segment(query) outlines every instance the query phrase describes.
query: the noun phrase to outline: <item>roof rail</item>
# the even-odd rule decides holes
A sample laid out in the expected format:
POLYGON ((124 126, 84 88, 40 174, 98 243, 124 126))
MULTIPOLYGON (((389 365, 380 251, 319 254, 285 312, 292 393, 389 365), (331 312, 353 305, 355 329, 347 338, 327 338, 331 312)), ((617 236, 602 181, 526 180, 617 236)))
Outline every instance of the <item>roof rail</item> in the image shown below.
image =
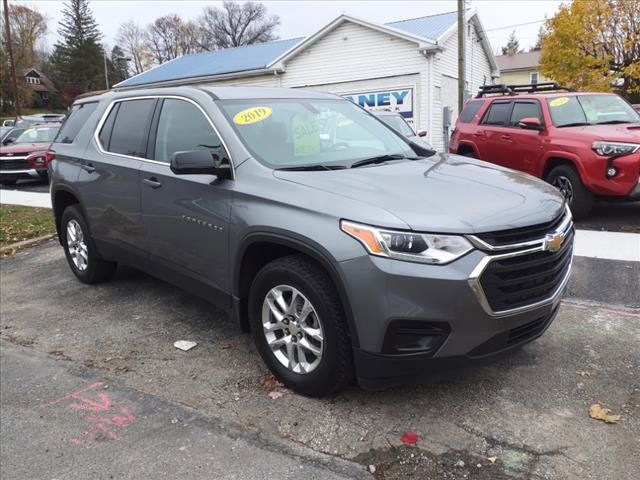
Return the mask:
POLYGON ((519 93, 534 93, 560 91, 565 91, 572 92, 576 90, 558 84, 554 82, 542 82, 544 83, 530 84, 515 84, 511 85, 501 84, 485 85, 481 86, 477 95, 476 98, 481 98, 489 94, 512 95, 516 95, 519 93))

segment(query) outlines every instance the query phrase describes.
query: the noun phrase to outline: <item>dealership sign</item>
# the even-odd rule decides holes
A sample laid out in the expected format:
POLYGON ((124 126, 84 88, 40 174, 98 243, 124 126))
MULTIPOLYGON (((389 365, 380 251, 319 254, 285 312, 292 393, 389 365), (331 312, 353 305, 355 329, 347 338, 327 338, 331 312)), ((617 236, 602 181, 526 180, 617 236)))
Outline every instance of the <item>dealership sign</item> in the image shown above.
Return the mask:
POLYGON ((368 110, 388 110, 398 112, 406 118, 413 118, 413 88, 401 88, 403 89, 383 90, 359 93, 342 94, 343 97, 363 107, 368 110))

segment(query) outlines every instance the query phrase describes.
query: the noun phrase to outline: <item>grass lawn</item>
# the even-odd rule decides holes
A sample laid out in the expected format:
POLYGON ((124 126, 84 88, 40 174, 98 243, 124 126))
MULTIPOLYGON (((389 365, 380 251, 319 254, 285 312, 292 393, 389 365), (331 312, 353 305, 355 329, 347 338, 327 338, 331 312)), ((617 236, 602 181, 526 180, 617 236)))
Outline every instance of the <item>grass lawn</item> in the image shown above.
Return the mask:
POLYGON ((55 233, 55 228, 53 214, 51 209, 1 204, 0 207, 0 248, 13 243, 55 233))

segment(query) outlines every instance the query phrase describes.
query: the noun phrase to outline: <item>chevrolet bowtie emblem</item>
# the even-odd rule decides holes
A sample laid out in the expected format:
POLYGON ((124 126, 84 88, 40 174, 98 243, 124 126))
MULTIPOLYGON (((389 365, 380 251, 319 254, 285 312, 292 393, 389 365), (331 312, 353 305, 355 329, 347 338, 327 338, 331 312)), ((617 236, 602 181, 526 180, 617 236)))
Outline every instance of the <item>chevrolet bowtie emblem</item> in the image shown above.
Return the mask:
POLYGON ((543 245, 543 249, 551 252, 555 252, 559 250, 562 246, 565 239, 565 235, 561 233, 554 233, 552 234, 548 234, 545 236, 545 240, 543 245))

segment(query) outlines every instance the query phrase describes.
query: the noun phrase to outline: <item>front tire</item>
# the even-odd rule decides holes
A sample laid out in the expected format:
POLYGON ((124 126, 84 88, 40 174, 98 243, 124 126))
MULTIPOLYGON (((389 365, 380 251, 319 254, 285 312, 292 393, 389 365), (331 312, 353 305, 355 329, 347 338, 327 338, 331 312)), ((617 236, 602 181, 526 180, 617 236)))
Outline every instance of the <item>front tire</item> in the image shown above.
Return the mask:
POLYGON ((351 381, 353 375, 352 350, 348 332, 345 314, 334 285, 325 271, 313 261, 302 255, 293 255, 274 260, 259 271, 252 284, 249 297, 249 318, 253 337, 259 353, 274 375, 286 386, 302 394, 312 396, 323 396, 339 391, 351 381))
POLYGON ((78 279, 84 283, 91 284, 103 282, 109 280, 115 272, 117 264, 103 260, 99 256, 89 230, 88 225, 78 205, 71 205, 64 210, 61 220, 60 229, 61 239, 70 268, 78 279))
POLYGON ((548 175, 546 181, 557 188, 564 196, 571 210, 573 217, 577 219, 586 217, 590 212, 594 203, 594 196, 583 184, 578 173, 575 168, 569 165, 561 165, 552 169, 548 175))

